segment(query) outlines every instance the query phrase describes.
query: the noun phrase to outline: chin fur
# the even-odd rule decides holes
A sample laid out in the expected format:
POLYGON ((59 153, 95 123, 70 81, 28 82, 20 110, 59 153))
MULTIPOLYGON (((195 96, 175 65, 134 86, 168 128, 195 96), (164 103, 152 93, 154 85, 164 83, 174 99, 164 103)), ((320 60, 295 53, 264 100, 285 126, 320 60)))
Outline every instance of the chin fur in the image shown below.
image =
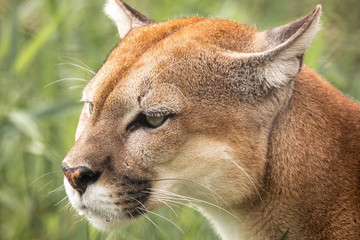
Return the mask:
POLYGON ((110 198, 110 195, 106 189, 100 186, 94 184, 89 186, 84 194, 80 197, 76 190, 72 188, 66 179, 64 181, 65 189, 71 204, 78 214, 85 217, 93 226, 102 231, 109 231, 114 230, 126 224, 130 221, 130 218, 122 213, 121 207, 114 205, 110 198))

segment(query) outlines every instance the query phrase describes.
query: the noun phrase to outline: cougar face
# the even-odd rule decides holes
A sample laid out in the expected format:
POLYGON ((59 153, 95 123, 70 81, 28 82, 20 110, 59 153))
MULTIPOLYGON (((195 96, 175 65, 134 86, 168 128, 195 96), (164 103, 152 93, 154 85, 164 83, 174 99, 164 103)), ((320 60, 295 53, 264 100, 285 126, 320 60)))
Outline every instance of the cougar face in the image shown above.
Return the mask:
MULTIPOLYGON (((257 231, 258 224, 254 230, 249 230, 261 213, 267 214, 265 196, 268 196, 266 181, 269 161, 269 146, 275 122, 291 101, 295 79, 301 71, 303 55, 317 30, 320 6, 308 15, 292 23, 275 29, 260 31, 232 21, 195 17, 159 23, 155 23, 119 0, 109 0, 106 11, 117 25, 122 40, 111 53, 99 71, 84 89, 82 100, 84 104, 76 134, 76 142, 65 158, 62 168, 66 177, 64 181, 67 194, 73 207, 99 229, 106 230, 114 229, 131 219, 173 201, 195 203, 212 221, 220 234, 226 239, 251 238, 266 238, 266 232, 257 231), (254 211, 250 220, 250 209, 254 211)), ((285 226, 272 231, 279 234, 285 226)))
MULTIPOLYGON (((256 175, 249 177, 244 174, 238 174, 232 159, 234 154, 243 161, 244 168, 255 168, 251 172, 261 171, 261 156, 257 151, 261 136, 266 131, 262 125, 272 121, 265 119, 274 115, 271 108, 264 116, 257 116, 256 111, 251 110, 255 104, 275 108, 266 102, 271 101, 271 97, 267 96, 261 99, 262 103, 255 103, 253 98, 246 101, 248 96, 239 95, 231 80, 231 73, 218 73, 226 66, 225 57, 218 53, 217 46, 210 46, 205 51, 197 39, 202 35, 199 31, 213 24, 214 20, 191 18, 183 22, 175 21, 134 30, 114 49, 104 65, 85 89, 83 99, 85 103, 78 129, 76 143, 65 159, 64 168, 71 172, 70 182, 75 188, 66 188, 80 206, 81 211, 93 218, 104 220, 98 227, 103 228, 114 223, 117 219, 130 218, 156 208, 165 197, 177 194, 202 199, 206 198, 209 193, 207 187, 215 188, 223 192, 221 196, 228 195, 223 187, 236 184, 239 191, 235 200, 241 196, 248 197, 248 189, 254 186, 251 181, 256 175), (104 211, 104 204, 90 200, 97 196, 97 190, 102 194, 109 210, 104 211), (223 175, 234 175, 237 179, 229 178, 217 183, 211 180, 223 175), (243 149, 237 149, 233 145, 239 141, 239 136, 243 138, 243 149), (189 36, 188 31, 198 32, 199 35, 189 36), (170 41, 171 45, 162 45, 161 41, 170 41), (220 61, 207 64, 202 64, 207 61, 220 61), (113 219, 107 224, 106 218, 113 219), (132 49, 138 45, 142 46, 138 49, 132 49), (189 72, 193 69, 199 69, 195 72, 189 72), (221 98, 214 97, 221 93, 221 98), (193 30, 184 31, 187 27, 193 30), (155 31, 157 35, 149 35, 155 31), (86 171, 82 168, 91 169, 86 171)), ((219 32, 229 25, 237 23, 218 22, 219 32)), ((252 44, 248 36, 244 38, 247 46, 252 44)), ((248 27, 242 26, 248 31, 248 27)))

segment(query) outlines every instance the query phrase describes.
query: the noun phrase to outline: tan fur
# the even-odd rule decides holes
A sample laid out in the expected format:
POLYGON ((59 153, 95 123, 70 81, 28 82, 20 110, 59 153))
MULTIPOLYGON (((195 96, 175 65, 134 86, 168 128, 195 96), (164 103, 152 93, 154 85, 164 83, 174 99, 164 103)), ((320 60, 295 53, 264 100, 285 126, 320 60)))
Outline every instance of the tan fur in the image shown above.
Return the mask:
POLYGON ((112 229, 136 216, 155 209, 174 199, 184 202, 192 201, 210 219, 223 239, 279 239, 288 228, 288 239, 359 239, 360 232, 360 106, 335 89, 317 74, 302 64, 303 55, 316 32, 321 10, 319 6, 309 15, 290 24, 263 32, 232 21, 194 17, 160 23, 154 23, 119 0, 110 0, 108 5, 117 4, 123 13, 106 10, 117 24, 123 39, 111 53, 102 67, 84 90, 83 99, 85 103, 76 135, 77 141, 64 160, 63 169, 69 181, 65 179, 66 191, 74 208, 85 215, 99 229, 112 229), (133 122, 140 114, 151 116, 170 116, 160 127, 153 128, 133 122), (86 169, 93 171, 86 176, 92 181, 76 183, 86 169), (89 112, 90 102, 93 106, 93 113, 89 112), (118 26, 124 22, 129 26, 118 26))

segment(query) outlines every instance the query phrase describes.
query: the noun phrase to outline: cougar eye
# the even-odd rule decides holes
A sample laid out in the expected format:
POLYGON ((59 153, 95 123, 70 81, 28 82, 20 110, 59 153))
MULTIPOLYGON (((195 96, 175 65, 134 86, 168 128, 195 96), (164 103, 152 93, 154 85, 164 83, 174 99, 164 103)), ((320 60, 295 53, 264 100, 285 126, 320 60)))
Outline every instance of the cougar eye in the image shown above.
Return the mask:
POLYGON ((146 120, 150 127, 155 128, 156 128, 163 124, 165 121, 167 117, 168 116, 163 115, 157 116, 152 116, 146 115, 146 120))
POLYGON ((92 102, 88 102, 89 106, 89 114, 91 115, 93 111, 93 107, 94 107, 92 102))
POLYGON ((131 131, 132 131, 140 127, 155 128, 160 127, 168 118, 172 116, 172 115, 161 114, 155 115, 148 115, 141 113, 126 127, 126 130, 131 131))

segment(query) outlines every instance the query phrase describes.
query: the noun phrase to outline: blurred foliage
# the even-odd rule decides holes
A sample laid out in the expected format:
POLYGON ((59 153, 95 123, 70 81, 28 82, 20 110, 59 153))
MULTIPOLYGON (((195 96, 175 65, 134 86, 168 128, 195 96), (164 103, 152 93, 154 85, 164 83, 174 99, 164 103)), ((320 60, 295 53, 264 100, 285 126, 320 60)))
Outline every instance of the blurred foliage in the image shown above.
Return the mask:
MULTIPOLYGON (((63 158, 74 142, 75 128, 81 105, 78 101, 82 88, 100 66, 113 47, 119 40, 115 26, 103 14, 103 1, 57 0, 0 0, 0 181, 0 239, 217 239, 206 220, 191 208, 175 209, 176 214, 168 208, 161 209, 157 212, 167 217, 182 229, 183 233, 171 223, 153 214, 148 215, 159 228, 143 217, 119 231, 109 234, 99 233, 71 210, 62 185, 63 177, 60 167, 63 158)), ((271 28, 288 22, 309 13, 318 2, 323 4, 322 30, 307 53, 305 62, 314 68, 340 90, 356 99, 360 99, 360 45, 360 0, 300 0, 296 1, 274 0, 184 0, 128 0, 129 4, 157 21, 196 15, 232 19, 262 29, 271 28)))

